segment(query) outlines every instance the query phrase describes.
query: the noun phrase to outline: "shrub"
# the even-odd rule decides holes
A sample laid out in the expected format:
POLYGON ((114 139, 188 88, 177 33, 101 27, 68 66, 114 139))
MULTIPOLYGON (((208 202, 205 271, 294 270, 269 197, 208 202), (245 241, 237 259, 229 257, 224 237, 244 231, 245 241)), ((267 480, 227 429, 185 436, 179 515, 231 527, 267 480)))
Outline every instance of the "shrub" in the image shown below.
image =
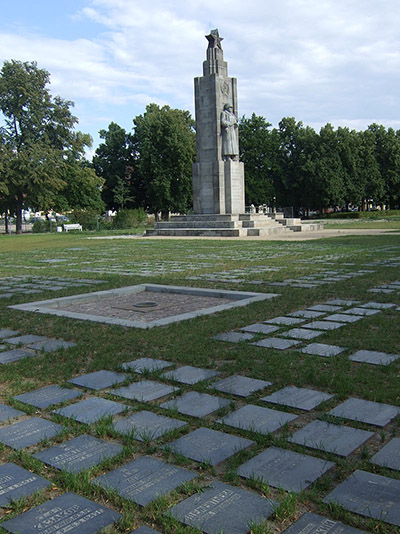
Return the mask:
POLYGON ((93 230, 102 229, 103 225, 103 220, 97 212, 93 210, 74 210, 69 218, 71 223, 78 223, 82 225, 83 230, 93 230))
POLYGON ((42 233, 49 232, 50 230, 50 222, 47 220, 41 220, 37 219, 39 220, 35 220, 32 226, 32 232, 35 233, 42 233))
POLYGON ((145 224, 147 220, 147 216, 142 207, 137 209, 122 209, 118 211, 113 220, 113 229, 121 229, 132 228, 140 226, 145 224))

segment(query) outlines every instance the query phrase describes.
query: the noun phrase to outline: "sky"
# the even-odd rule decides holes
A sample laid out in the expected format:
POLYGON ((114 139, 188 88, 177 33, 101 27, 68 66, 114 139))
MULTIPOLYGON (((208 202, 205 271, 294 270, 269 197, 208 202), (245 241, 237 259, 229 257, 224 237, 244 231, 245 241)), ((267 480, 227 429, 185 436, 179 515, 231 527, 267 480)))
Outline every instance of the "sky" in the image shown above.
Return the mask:
POLYGON ((283 117, 291 117, 318 130, 327 123, 362 130, 374 122, 400 130, 400 0, 114 0, 0 0, 0 66, 6 60, 34 61, 51 74, 50 92, 76 104, 73 112, 79 119, 78 129, 93 136, 92 153, 100 141, 98 133, 113 121, 132 132, 134 117, 145 112, 146 105, 152 102, 190 111, 194 117, 193 78, 201 75, 208 42, 204 36, 216 27, 224 39, 222 44, 230 75, 238 79, 239 115, 249 117, 254 113, 263 116, 275 127, 283 117))

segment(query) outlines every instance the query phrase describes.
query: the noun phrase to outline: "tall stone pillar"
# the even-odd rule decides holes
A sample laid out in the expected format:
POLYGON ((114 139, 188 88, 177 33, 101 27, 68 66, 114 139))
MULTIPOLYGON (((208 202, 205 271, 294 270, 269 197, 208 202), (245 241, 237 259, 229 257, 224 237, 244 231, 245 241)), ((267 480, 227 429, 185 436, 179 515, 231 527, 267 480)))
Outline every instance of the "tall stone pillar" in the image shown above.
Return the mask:
POLYGON ((210 35, 206 36, 209 42, 206 55, 206 60, 203 64, 203 76, 195 79, 195 107, 197 142, 197 159, 193 166, 193 186, 194 214, 239 214, 245 212, 244 188, 244 165, 239 160, 237 119, 238 115, 237 96, 237 80, 228 76, 227 62, 223 58, 223 52, 218 30, 212 30, 210 35))

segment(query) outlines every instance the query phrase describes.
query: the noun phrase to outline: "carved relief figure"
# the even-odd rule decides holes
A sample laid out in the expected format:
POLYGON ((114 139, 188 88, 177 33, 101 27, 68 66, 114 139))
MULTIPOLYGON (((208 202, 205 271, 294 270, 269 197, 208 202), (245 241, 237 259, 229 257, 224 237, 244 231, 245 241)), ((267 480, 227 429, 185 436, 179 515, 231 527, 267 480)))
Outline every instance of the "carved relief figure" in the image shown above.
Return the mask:
POLYGON ((231 159, 237 161, 239 156, 238 137, 238 121, 233 111, 233 107, 229 104, 225 104, 224 109, 221 114, 221 123, 222 145, 222 156, 224 160, 231 159))

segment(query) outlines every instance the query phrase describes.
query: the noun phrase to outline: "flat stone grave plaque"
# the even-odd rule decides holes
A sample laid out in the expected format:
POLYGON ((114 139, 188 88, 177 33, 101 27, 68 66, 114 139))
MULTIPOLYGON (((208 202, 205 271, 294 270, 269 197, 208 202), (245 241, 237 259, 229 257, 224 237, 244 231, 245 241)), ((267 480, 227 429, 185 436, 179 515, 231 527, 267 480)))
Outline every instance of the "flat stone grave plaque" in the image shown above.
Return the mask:
POLYGON ((63 340, 57 339, 52 339, 45 341, 41 341, 28 345, 28 347, 37 350, 41 350, 47 353, 55 352, 57 350, 70 348, 76 346, 76 343, 72 342, 68 342, 63 340))
POLYGON ((161 496, 174 490, 179 486, 195 478, 197 474, 177 466, 169 464, 161 460, 152 457, 142 456, 124 465, 93 480, 92 483, 97 484, 104 488, 115 490, 120 496, 130 500, 141 506, 145 506, 161 496))
POLYGON ((374 432, 371 432, 342 425, 332 424, 317 420, 315 420, 296 432, 288 441, 294 443, 316 449, 333 453, 345 457, 361 446, 369 439, 374 436, 374 432))
POLYGON ((262 398, 263 401, 286 406, 297 408, 302 410, 309 411, 313 409, 321 403, 333 398, 333 395, 326 393, 306 388, 301 388, 293 386, 288 386, 267 396, 262 398))
POLYGON ((177 410, 179 413, 195 417, 203 417, 212 413, 224 407, 229 406, 230 402, 228 399, 217 397, 207 394, 195 392, 189 392, 179 397, 163 403, 159 406, 163 408, 177 410))
POLYGON ((278 429, 297 418, 299 416, 255 405, 246 405, 234 412, 216 421, 230 426, 263 434, 267 434, 278 429))
POLYGON ((272 338, 267 338, 259 341, 251 343, 251 345, 256 346, 263 348, 270 348, 278 350, 285 350, 297 345, 302 342, 295 340, 290 340, 271 337, 272 338))
POLYGON ((333 299, 331 300, 326 302, 326 304, 331 305, 347 306, 351 306, 356 304, 360 304, 358 300, 344 299, 333 299))
POLYGON ((342 312, 345 314, 366 316, 369 316, 374 315, 381 312, 381 310, 377 309, 358 307, 354 307, 356 308, 351 308, 342 312))
POLYGON ((59 534, 67 532, 71 534, 96 534, 106 527, 110 526, 119 519, 120 514, 104 506, 72 493, 66 493, 30 510, 2 523, 1 526, 8 532, 15 534, 36 534, 39 532, 42 534, 59 534))
POLYGON ((249 460, 238 468, 238 474, 243 477, 249 479, 262 479, 273 487, 285 489, 287 491, 300 492, 304 490, 335 465, 333 462, 328 461, 276 447, 271 447, 249 460))
POLYGON ((81 423, 90 424, 94 423, 102 418, 113 416, 126 410, 129 407, 124 404, 97 397, 91 397, 71 405, 58 409, 52 412, 65 417, 73 419, 81 423))
POLYGON ((223 532, 231 534, 248 534, 251 524, 257 525, 272 515, 279 503, 263 497, 255 493, 236 487, 231 486, 215 480, 210 486, 186 499, 169 509, 167 513, 171 515, 186 525, 195 527, 206 534, 219 534, 223 532))
POLYGON ((204 369, 191 366, 187 365, 174 370, 162 373, 162 376, 168 379, 177 381, 178 382, 191 385, 195 384, 201 381, 208 380, 211 378, 220 374, 220 372, 208 369, 204 369))
POLYGON ((140 359, 125 363, 122 366, 123 370, 132 371, 136 373, 152 372, 169 367, 174 363, 172 362, 150 358, 140 358, 140 359))
POLYGON ((125 381, 128 375, 121 373, 117 373, 112 371, 102 370, 100 371, 94 372, 76 377, 68 381, 69 383, 90 389, 99 390, 107 388, 125 381))
POLYGON ((23 335, 15 337, 14 337, 7 339, 7 342, 14 345, 25 345, 41 341, 49 341, 49 338, 45 337, 46 336, 32 335, 23 335))
POLYGON ((35 417, 0 428, 0 442, 8 446, 18 450, 38 443, 42 440, 54 437, 62 431, 63 427, 57 424, 41 418, 35 417))
POLYGON ((300 339, 306 339, 306 340, 315 338, 323 334, 324 332, 319 331, 315 330, 309 330, 302 328, 293 328, 281 334, 280 335, 291 338, 300 339))
POLYGON ((254 338, 254 334, 239 332, 231 331, 213 337, 214 340, 221 341, 236 343, 244 341, 247 341, 254 338))
POLYGON ((309 323, 302 325, 302 328, 329 331, 329 330, 333 330, 346 326, 346 323, 342 323, 325 320, 321 320, 317 321, 313 321, 309 323))
POLYGON ((249 447, 254 444, 254 441, 207 428, 202 427, 174 441, 163 446, 163 448, 167 448, 173 452, 180 454, 195 461, 208 463, 213 466, 218 464, 241 450, 249 447))
POLYGON ((309 310, 300 310, 286 314, 291 317, 297 317, 301 318, 310 319, 316 318, 326 314, 326 312, 321 312, 309 310))
POLYGON ((367 302, 369 303, 361 304, 358 306, 362 308, 366 308, 371 309, 369 308, 376 309, 390 309, 396 307, 396 304, 392 303, 385 303, 371 302, 367 302))
POLYGON ((308 310, 324 312, 334 312, 342 310, 342 306, 338 305, 326 304, 316 304, 318 305, 311 306, 307 308, 308 310))
POLYGON ((365 532, 348 526, 340 522, 309 512, 306 513, 292 525, 284 531, 284 534, 368 534, 365 532))
POLYGON ((338 503, 345 509, 364 516, 380 520, 386 523, 400 526, 400 480, 397 480, 383 476, 359 470, 357 470, 347 479, 336 487, 324 500, 325 503, 338 503))
POLYGON ((257 323, 250 325, 241 328, 239 329, 246 332, 264 334, 268 334, 276 331, 279 330, 279 327, 267 324, 260 323, 257 323))
POLYGON ((364 350, 360 350, 355 353, 349 356, 350 360, 364 363, 368 363, 374 365, 388 365, 400 358, 400 355, 383 353, 383 352, 364 350))
POLYGON ((155 530, 151 528, 146 526, 143 526, 136 529, 130 534, 161 534, 160 532, 155 530))
POLYGON ((325 317, 324 320, 325 320, 342 323, 353 323, 358 321, 362 319, 363 317, 359 315, 354 315, 342 313, 336 313, 338 314, 333 314, 325 317))
POLYGON ((15 336, 19 334, 19 331, 17 331, 9 329, 0 329, 0 339, 4 339, 4 340, 10 337, 15 336))
POLYGON ((52 484, 47 480, 31 472, 26 470, 19 466, 12 463, 8 463, 0 466, 0 506, 4 507, 8 505, 12 502, 32 494, 52 484))
POLYGON ((88 435, 81 435, 76 438, 52 447, 46 449, 34 454, 34 457, 55 468, 73 473, 78 473, 84 469, 88 469, 104 461, 105 459, 114 457, 122 451, 122 446, 114 443, 98 439, 88 435))
POLYGON ((312 343, 301 349, 301 352, 307 354, 328 357, 336 356, 346 350, 346 348, 337 346, 319 343, 312 343))
POLYGON ((215 389, 224 393, 236 395, 242 397, 247 397, 260 390, 272 385, 272 383, 267 381, 252 378, 240 375, 234 375, 216 382, 210 385, 210 388, 215 389))
POLYGON ((303 318, 304 319, 293 317, 288 317, 280 316, 278 317, 272 318, 263 322, 267 323, 276 324, 280 325, 289 326, 302 323, 306 320, 303 318))
POLYGON ((128 399, 133 400, 133 399, 142 402, 147 402, 164 397, 178 390, 180 388, 173 387, 163 383, 147 380, 141 380, 141 381, 133 383, 125 387, 112 390, 112 394, 128 399))
POLYGON ((71 400, 82 395, 78 390, 63 388, 57 385, 51 385, 36 390, 15 396, 14 399, 29 405, 35 406, 40 409, 44 409, 51 405, 71 400))
POLYGON ((139 441, 151 441, 156 439, 171 431, 184 426, 188 424, 184 421, 163 416, 145 410, 135 413, 114 423, 113 428, 119 433, 130 436, 139 441))
POLYGON ((361 422, 382 427, 386 426, 390 421, 400 414, 400 407, 387 404, 374 402, 356 398, 349 398, 349 399, 337 406, 328 413, 334 416, 361 422))
POLYGON ((11 350, 0 352, 0 364, 12 363, 19 360, 30 357, 37 356, 37 353, 31 350, 19 349, 11 349, 11 350))
POLYGON ((394 438, 390 441, 370 459, 371 463, 385 467, 391 469, 400 471, 400 438, 394 438))
POLYGON ((0 422, 9 420, 13 418, 17 417, 21 415, 26 415, 25 413, 12 407, 6 405, 0 404, 0 422))

